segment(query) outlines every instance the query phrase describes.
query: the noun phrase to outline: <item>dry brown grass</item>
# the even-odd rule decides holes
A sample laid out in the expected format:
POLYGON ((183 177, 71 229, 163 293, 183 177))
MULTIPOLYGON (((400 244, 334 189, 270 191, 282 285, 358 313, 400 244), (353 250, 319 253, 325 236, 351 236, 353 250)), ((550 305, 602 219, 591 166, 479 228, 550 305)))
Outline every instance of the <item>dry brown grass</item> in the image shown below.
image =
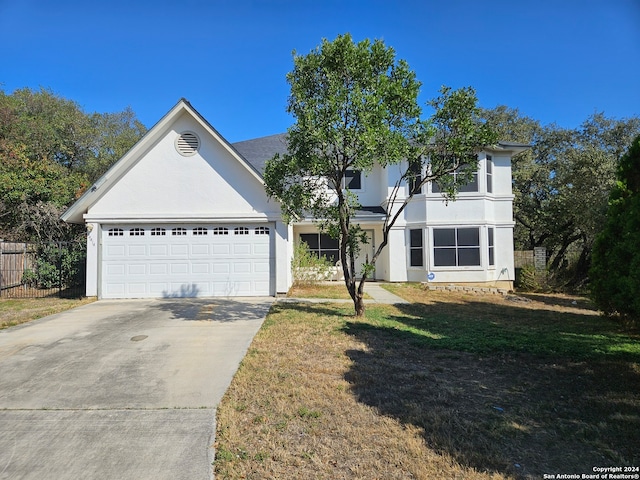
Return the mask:
POLYGON ((620 333, 616 326, 597 316, 584 300, 576 297, 540 297, 527 302, 499 297, 428 292, 399 285, 393 290, 415 302, 407 306, 368 306, 367 319, 355 320, 349 304, 276 304, 250 349, 219 408, 215 466, 217 478, 274 479, 278 478, 341 479, 432 479, 541 478, 544 473, 591 473, 592 466, 637 464, 640 439, 640 359, 637 335, 620 333), (559 343, 552 339, 566 334, 559 343))
POLYGON ((64 299, 53 297, 48 297, 44 298, 18 298, 0 299, 0 329, 21 324, 36 319, 64 311, 85 304, 90 303, 96 299, 92 298, 72 299, 64 299))
POLYGON ((354 362, 347 352, 368 352, 368 346, 343 332, 350 308, 336 305, 331 307, 276 305, 265 326, 257 336, 251 348, 218 411, 218 421, 216 475, 220 478, 274 479, 279 478, 331 479, 468 478, 493 478, 459 466, 452 458, 427 448, 421 429, 380 414, 375 407, 359 401, 346 377, 354 362))
MULTIPOLYGON (((351 298, 343 282, 326 283, 326 282, 313 285, 298 285, 291 288, 287 294, 288 297, 301 298, 317 298, 350 300, 351 298)), ((369 299, 372 297, 365 293, 364 298, 369 299)))

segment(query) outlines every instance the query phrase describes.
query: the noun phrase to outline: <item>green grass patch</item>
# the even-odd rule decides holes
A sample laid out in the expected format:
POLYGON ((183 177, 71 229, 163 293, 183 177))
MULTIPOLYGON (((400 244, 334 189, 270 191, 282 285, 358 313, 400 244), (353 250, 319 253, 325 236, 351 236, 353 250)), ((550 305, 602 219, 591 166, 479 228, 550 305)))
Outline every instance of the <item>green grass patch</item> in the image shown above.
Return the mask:
POLYGON ((475 300, 471 296, 462 303, 433 302, 429 304, 412 304, 391 309, 383 306, 370 306, 367 311, 367 322, 349 322, 347 329, 381 329, 392 335, 396 335, 413 344, 431 348, 446 349, 481 354, 506 352, 569 357, 577 359, 599 357, 603 356, 640 362, 640 339, 638 335, 624 332, 617 323, 596 315, 521 308, 505 303, 488 303, 475 300))

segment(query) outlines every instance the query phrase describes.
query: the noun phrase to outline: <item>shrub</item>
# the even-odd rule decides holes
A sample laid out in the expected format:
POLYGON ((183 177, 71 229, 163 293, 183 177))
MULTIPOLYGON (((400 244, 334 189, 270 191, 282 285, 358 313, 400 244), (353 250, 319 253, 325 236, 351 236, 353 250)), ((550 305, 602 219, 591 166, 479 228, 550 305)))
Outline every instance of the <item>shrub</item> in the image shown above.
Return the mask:
POLYGON ((294 252, 292 264, 292 272, 294 285, 299 286, 305 286, 312 285, 329 278, 333 272, 334 267, 329 260, 324 257, 319 257, 309 250, 308 246, 305 242, 299 241, 294 246, 294 252))

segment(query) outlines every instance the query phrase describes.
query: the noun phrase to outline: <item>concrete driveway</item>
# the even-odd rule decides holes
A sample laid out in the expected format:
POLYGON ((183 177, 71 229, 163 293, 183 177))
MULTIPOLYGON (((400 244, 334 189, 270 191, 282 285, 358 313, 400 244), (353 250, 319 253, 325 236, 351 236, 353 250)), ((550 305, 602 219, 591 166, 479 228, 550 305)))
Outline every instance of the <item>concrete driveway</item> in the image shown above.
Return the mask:
POLYGON ((186 299, 100 301, 0 332, 0 479, 186 479, 212 479, 213 445, 215 430, 215 411, 253 337, 260 327, 272 303, 273 298, 251 298, 238 300, 186 299))

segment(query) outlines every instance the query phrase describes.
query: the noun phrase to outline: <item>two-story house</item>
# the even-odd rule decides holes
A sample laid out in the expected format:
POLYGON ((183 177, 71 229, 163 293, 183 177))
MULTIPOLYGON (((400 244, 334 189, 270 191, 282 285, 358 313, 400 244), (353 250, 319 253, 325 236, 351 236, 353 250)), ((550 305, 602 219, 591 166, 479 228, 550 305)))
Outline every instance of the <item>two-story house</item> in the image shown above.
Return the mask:
MULTIPOLYGON (((282 221, 279 203, 267 197, 261 173, 268 158, 287 150, 285 134, 230 144, 183 98, 127 153, 102 176, 62 217, 67 222, 87 225, 87 295, 102 298, 131 298, 189 296, 261 296, 286 292, 292 283, 290 267, 294 241, 304 240, 315 253, 337 260, 337 242, 319 231, 310 219, 287 225, 282 221)), ((392 281, 418 281, 511 287, 513 280, 513 230, 510 156, 527 148, 523 145, 503 143, 480 154, 478 171, 474 181, 463 188, 455 202, 445 202, 435 183, 427 186, 421 194, 416 195, 393 228, 386 249, 377 262, 374 279, 392 281)), ((382 226, 389 193, 401 171, 397 168, 377 168, 370 172, 349 172, 345 180, 363 206, 354 219, 368 232, 370 242, 360 255, 364 262, 382 237, 382 226)))

